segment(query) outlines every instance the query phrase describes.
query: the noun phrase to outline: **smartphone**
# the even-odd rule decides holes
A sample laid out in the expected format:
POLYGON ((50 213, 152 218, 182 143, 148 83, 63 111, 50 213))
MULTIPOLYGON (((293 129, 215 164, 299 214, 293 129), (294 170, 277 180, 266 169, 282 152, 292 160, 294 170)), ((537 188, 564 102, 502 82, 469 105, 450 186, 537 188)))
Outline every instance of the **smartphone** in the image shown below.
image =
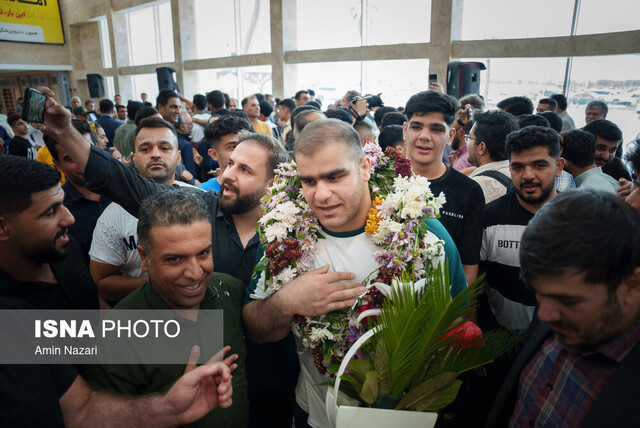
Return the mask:
POLYGON ((32 88, 26 88, 24 94, 23 107, 21 116, 24 121, 29 122, 42 123, 44 120, 44 113, 45 109, 46 95, 32 88))
POLYGON ((436 73, 431 73, 433 74, 429 74, 429 83, 434 82, 438 82, 438 74, 436 73))
POLYGON ((87 113, 89 122, 97 122, 97 114, 94 112, 92 111, 87 113))

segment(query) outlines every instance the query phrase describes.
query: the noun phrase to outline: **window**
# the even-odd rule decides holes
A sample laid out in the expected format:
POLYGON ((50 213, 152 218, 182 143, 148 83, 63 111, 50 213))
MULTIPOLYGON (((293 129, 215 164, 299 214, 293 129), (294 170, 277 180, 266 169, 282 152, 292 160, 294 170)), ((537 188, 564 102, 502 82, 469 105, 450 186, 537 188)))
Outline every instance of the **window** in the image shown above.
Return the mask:
POLYGON ((296 7, 296 37, 298 50, 303 50, 406 43, 420 43, 429 41, 431 16, 431 1, 396 0, 392 2, 380 0, 327 0, 320 2, 298 0, 296 7))
POLYGON ((316 92, 316 97, 322 100, 324 109, 342 98, 347 91, 355 89, 363 94, 375 94, 382 93, 381 97, 385 105, 397 107, 405 104, 409 97, 415 93, 425 89, 427 85, 429 61, 425 59, 418 60, 383 60, 377 61, 298 64, 298 88, 310 88, 316 92))
POLYGON ((143 74, 135 75, 131 76, 131 86, 133 94, 132 98, 135 100, 141 100, 140 94, 144 92, 148 95, 147 101, 152 103, 155 107, 155 101, 158 94, 158 90, 157 77, 155 73, 148 74, 143 74))
POLYGON ((608 0, 604 5, 602 1, 594 0, 581 0, 576 32, 577 35, 636 30, 640 30, 640 22, 637 20, 640 15, 640 2, 636 1, 622 0, 608 0))
POLYGON ((173 42, 173 32, 171 12, 171 4, 166 2, 152 6, 133 10, 127 13, 129 45, 130 64, 134 66, 139 65, 170 62, 175 61, 173 42))
POLYGON ((222 57, 270 52, 271 48, 270 31, 270 0, 243 0, 225 1, 195 0, 196 59, 222 57))
POLYGON ((528 96, 536 106, 537 100, 552 94, 562 92, 566 65, 566 57, 557 58, 509 58, 487 59, 465 59, 460 61, 479 61, 487 65, 487 70, 481 72, 480 93, 485 97, 486 109, 496 108, 496 104, 503 99, 513 96, 528 96))
POLYGON ((115 93, 114 77, 112 76, 104 76, 104 91, 105 89, 104 97, 113 100, 115 93))
POLYGON ((242 97, 256 93, 272 93, 272 75, 271 66, 256 66, 250 67, 198 70, 191 73, 195 73, 198 81, 197 92, 203 94, 211 91, 217 89, 227 93, 231 98, 235 98, 240 101, 242 97))
POLYGON ((564 36, 570 35, 573 16, 574 0, 539 0, 531 2, 504 0, 464 0, 463 8, 461 40, 501 39, 564 36))
POLYGON ((108 23, 106 18, 102 17, 99 21, 99 31, 101 43, 101 48, 103 68, 111 68, 112 66, 111 50, 110 45, 108 23))
POLYGON ((568 98, 569 102, 568 112, 573 117, 577 127, 585 126, 585 108, 587 103, 592 100, 601 100, 607 103, 609 110, 607 118, 618 125, 622 131, 625 142, 635 138, 638 132, 638 116, 636 112, 640 107, 640 78, 637 72, 640 68, 640 54, 626 55, 575 57, 573 60, 568 98))

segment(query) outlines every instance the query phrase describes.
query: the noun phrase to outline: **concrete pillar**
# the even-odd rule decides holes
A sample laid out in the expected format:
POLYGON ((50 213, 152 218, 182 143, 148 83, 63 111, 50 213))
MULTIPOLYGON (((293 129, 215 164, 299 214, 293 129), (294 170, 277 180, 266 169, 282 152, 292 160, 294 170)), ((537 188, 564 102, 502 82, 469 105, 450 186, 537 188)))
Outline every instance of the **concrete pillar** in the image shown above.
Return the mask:
MULTIPOLYGON (((271 50, 271 60, 270 60, 272 71, 272 92, 275 97, 282 98, 284 94, 284 41, 283 27, 284 23, 283 8, 283 0, 270 0, 270 28, 271 50)), ((289 9, 286 10, 290 13, 289 9)))
POLYGON ((445 76, 445 78, 440 78, 441 82, 446 84, 446 77, 447 65, 451 60, 452 20, 452 9, 454 2, 459 4, 459 0, 432 0, 430 46, 434 48, 429 56, 429 73, 436 73, 440 76, 445 76))

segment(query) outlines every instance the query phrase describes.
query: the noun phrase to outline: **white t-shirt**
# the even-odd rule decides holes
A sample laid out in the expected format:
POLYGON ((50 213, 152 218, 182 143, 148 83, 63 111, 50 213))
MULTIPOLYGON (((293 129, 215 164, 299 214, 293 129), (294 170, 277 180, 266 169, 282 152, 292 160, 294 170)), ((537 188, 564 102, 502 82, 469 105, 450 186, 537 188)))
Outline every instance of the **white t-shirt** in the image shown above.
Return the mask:
MULTIPOLYGON (((147 273, 141 270, 141 260, 137 248, 138 243, 137 232, 138 219, 130 214, 118 204, 112 202, 103 212, 97 221, 94 229, 91 247, 89 253, 90 259, 97 262, 120 267, 120 271, 124 276, 137 277, 147 276, 147 273)), ((196 188, 188 184, 177 181, 175 183, 182 187, 196 188)))
MULTIPOLYGON (((317 269, 327 264, 331 265, 329 271, 351 272, 355 274, 355 281, 362 282, 379 268, 372 255, 381 249, 373 243, 370 236, 361 229, 355 232, 335 233, 330 235, 326 230, 321 231, 326 239, 318 240, 316 246, 316 260, 310 269, 317 269)), ((301 369, 296 389, 296 400, 302 409, 309 413, 308 424, 313 427, 330 427, 326 414, 325 398, 328 387, 317 385, 328 380, 328 377, 320 375, 314 364, 314 359, 311 351, 306 351, 299 355, 301 369)), ((254 299, 261 299, 266 297, 264 290, 264 275, 258 282, 256 289, 250 297, 254 299)), ((439 240, 432 232, 428 232, 430 242, 434 243, 439 240)), ((435 263, 444 263, 445 257, 435 259, 435 263)))
MULTIPOLYGON (((191 141, 196 142, 200 142, 204 137, 204 127, 194 122, 193 121, 193 126, 191 132, 191 141)), ((199 113, 194 115, 193 114, 193 118, 202 119, 200 120, 208 121, 212 114, 204 113, 199 113)))

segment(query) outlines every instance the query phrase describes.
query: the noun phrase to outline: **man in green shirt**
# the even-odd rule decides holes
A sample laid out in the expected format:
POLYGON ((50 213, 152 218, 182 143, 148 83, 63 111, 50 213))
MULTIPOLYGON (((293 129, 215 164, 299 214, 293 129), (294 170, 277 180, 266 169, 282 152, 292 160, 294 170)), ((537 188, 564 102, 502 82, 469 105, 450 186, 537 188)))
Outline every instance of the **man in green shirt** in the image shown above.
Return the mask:
POLYGON ((126 123, 115 130, 113 143, 119 150, 124 157, 129 157, 134 152, 136 127, 135 118, 136 114, 143 106, 142 102, 134 101, 130 101, 127 105, 127 119, 126 123))
MULTIPOLYGON (((202 197, 190 190, 170 189, 159 193, 145 200, 140 207, 137 233, 142 269, 149 273, 149 280, 121 301, 114 309, 172 309, 176 310, 193 309, 223 309, 223 342, 230 347, 232 356, 224 361, 230 366, 237 365, 232 380, 234 393, 232 406, 225 409, 215 409, 191 426, 215 426, 244 427, 248 426, 249 406, 244 365, 246 354, 242 332, 241 316, 244 286, 241 281, 227 274, 214 273, 209 209, 202 197)), ((129 395, 166 391, 185 370, 185 365, 153 364, 125 365, 121 363, 87 366, 86 378, 97 386, 129 395)), ((181 330, 196 333, 196 320, 180 319, 181 330)), ((218 350, 206 350, 206 344, 200 344, 203 355, 211 355, 218 350)))

